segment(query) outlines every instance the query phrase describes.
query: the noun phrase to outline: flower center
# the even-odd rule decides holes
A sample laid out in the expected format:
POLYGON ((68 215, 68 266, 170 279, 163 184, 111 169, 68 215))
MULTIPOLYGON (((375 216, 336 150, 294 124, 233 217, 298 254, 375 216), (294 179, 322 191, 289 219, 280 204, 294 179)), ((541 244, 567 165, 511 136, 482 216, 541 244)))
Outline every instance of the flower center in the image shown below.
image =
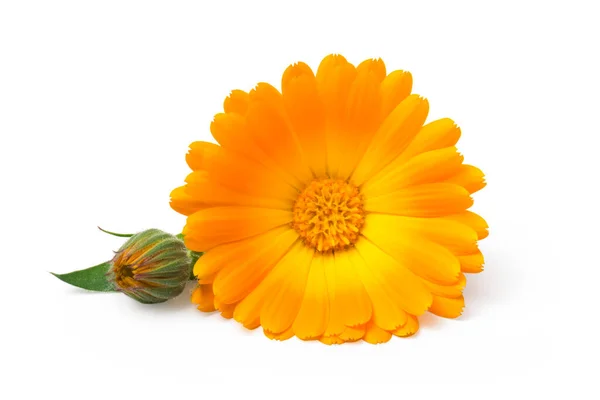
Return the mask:
POLYGON ((342 180, 325 178, 312 181, 299 196, 293 208, 294 219, 293 224, 294 228, 303 239, 307 245, 315 248, 322 253, 331 250, 344 250, 356 242, 359 236, 360 229, 364 223, 364 213, 362 200, 358 188, 352 184, 342 180))
POLYGON ((134 266, 126 265, 114 264, 115 280, 118 286, 122 288, 127 288, 139 286, 139 282, 136 281, 134 277, 134 266))

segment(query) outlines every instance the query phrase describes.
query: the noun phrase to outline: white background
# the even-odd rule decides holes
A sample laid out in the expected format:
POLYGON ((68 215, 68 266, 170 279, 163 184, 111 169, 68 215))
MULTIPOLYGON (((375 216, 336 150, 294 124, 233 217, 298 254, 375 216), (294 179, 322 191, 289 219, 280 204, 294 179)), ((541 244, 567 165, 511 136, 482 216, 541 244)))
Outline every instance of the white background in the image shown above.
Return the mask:
POLYGON ((599 165, 598 161, 599 109, 598 14, 593 1, 446 2, 410 1, 243 1, 14 1, 0 1, 0 236, 0 336, 0 397, 7 399, 44 398, 85 399, 124 398, 131 395, 141 399, 325 398, 384 398, 503 399, 556 394, 581 399, 598 398, 598 321, 599 165), (476 195, 475 209, 488 219, 492 233, 481 245, 487 260, 485 272, 468 278, 466 312, 457 320, 425 317, 418 336, 377 346, 364 343, 328 347, 316 342, 275 342, 216 315, 200 314, 188 301, 189 293, 163 305, 143 306, 120 294, 96 294, 70 287, 48 274, 85 268, 108 259, 123 241, 100 233, 95 226, 131 233, 153 226, 177 234, 185 221, 168 206, 170 190, 181 184, 188 171, 184 158, 189 142, 209 139, 209 123, 232 88, 248 90, 261 80, 276 84, 287 64, 302 60, 316 69, 321 58, 334 51, 357 63, 369 57, 382 57, 390 70, 403 69, 413 72, 415 91, 431 100, 430 118, 451 117, 462 127, 461 152, 487 174, 488 187, 476 195))

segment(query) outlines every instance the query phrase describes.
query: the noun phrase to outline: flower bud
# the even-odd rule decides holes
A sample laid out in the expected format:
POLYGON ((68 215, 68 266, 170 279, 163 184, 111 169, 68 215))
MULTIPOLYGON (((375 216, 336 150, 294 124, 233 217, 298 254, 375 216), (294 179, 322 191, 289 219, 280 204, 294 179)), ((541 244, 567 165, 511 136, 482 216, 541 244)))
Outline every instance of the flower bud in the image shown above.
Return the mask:
POLYGON ((148 304, 164 302, 181 294, 190 276, 191 268, 191 257, 183 242, 175 236, 157 229, 150 229, 134 235, 117 251, 114 257, 110 262, 110 267, 107 274, 108 281, 114 285, 115 290, 120 291, 139 302, 148 304))

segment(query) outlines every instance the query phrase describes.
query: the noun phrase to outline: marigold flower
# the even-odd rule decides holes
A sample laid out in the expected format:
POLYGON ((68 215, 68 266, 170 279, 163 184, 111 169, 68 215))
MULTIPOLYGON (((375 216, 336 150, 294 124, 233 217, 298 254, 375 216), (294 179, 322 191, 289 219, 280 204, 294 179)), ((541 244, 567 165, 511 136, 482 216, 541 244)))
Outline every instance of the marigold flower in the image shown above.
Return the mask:
POLYGON ((181 294, 190 277, 191 265, 191 257, 183 242, 175 236, 157 229, 150 229, 134 235, 117 251, 111 261, 107 276, 109 282, 113 285, 115 289, 142 303, 161 303, 181 294))
POLYGON ((172 191, 171 207, 188 218, 183 232, 188 249, 205 252, 192 269, 199 283, 191 298, 203 312, 218 309, 227 319, 232 317, 249 329, 261 327, 268 338, 283 340, 295 336, 303 340, 317 339, 328 344, 363 340, 374 344, 388 341, 392 335, 406 337, 418 331, 418 316, 426 312, 453 319, 461 314, 464 304, 465 273, 481 272, 484 259, 476 243, 487 236, 487 223, 478 215, 468 210, 473 203, 471 194, 486 186, 480 169, 464 163, 455 146, 462 132, 450 118, 425 123, 429 108, 428 101, 412 92, 412 75, 402 70, 387 74, 383 60, 367 60, 355 67, 340 55, 326 56, 315 73, 304 62, 289 66, 282 76, 281 91, 263 82, 248 93, 235 89, 224 102, 224 113, 216 114, 210 130, 217 143, 193 142, 186 159, 191 171, 185 185, 172 191))

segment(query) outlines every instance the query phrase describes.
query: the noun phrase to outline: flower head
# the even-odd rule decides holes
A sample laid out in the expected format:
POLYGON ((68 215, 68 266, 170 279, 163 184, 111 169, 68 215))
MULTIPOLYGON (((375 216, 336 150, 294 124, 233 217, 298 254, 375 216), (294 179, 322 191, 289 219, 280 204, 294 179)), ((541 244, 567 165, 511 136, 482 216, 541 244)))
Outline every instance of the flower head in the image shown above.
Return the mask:
POLYGON ((392 335, 408 336, 418 331, 418 316, 426 312, 453 319, 461 314, 464 304, 462 292, 466 282, 464 274, 482 271, 483 257, 476 243, 487 235, 487 223, 469 209, 473 203, 471 195, 486 185, 480 170, 464 163, 455 146, 461 131, 450 118, 425 123, 429 109, 428 101, 412 92, 412 75, 401 70, 388 73, 382 60, 367 60, 355 67, 340 55, 330 55, 323 60, 315 74, 306 63, 291 65, 282 75, 281 90, 262 82, 248 93, 235 89, 224 103, 224 112, 216 115, 210 129, 216 143, 192 142, 186 161, 192 170, 184 185, 172 191, 172 208, 188 217, 184 230, 186 247, 206 253, 193 266, 199 284, 191 299, 202 311, 218 311, 252 329, 261 326, 268 337, 281 340, 296 336, 304 340, 316 339, 328 344, 363 340, 375 344, 389 340, 392 335))
POLYGON ((191 266, 191 258, 183 242, 175 236, 156 229, 150 229, 134 235, 119 249, 111 261, 107 277, 116 289, 142 303, 160 303, 181 294, 190 276, 191 266))

